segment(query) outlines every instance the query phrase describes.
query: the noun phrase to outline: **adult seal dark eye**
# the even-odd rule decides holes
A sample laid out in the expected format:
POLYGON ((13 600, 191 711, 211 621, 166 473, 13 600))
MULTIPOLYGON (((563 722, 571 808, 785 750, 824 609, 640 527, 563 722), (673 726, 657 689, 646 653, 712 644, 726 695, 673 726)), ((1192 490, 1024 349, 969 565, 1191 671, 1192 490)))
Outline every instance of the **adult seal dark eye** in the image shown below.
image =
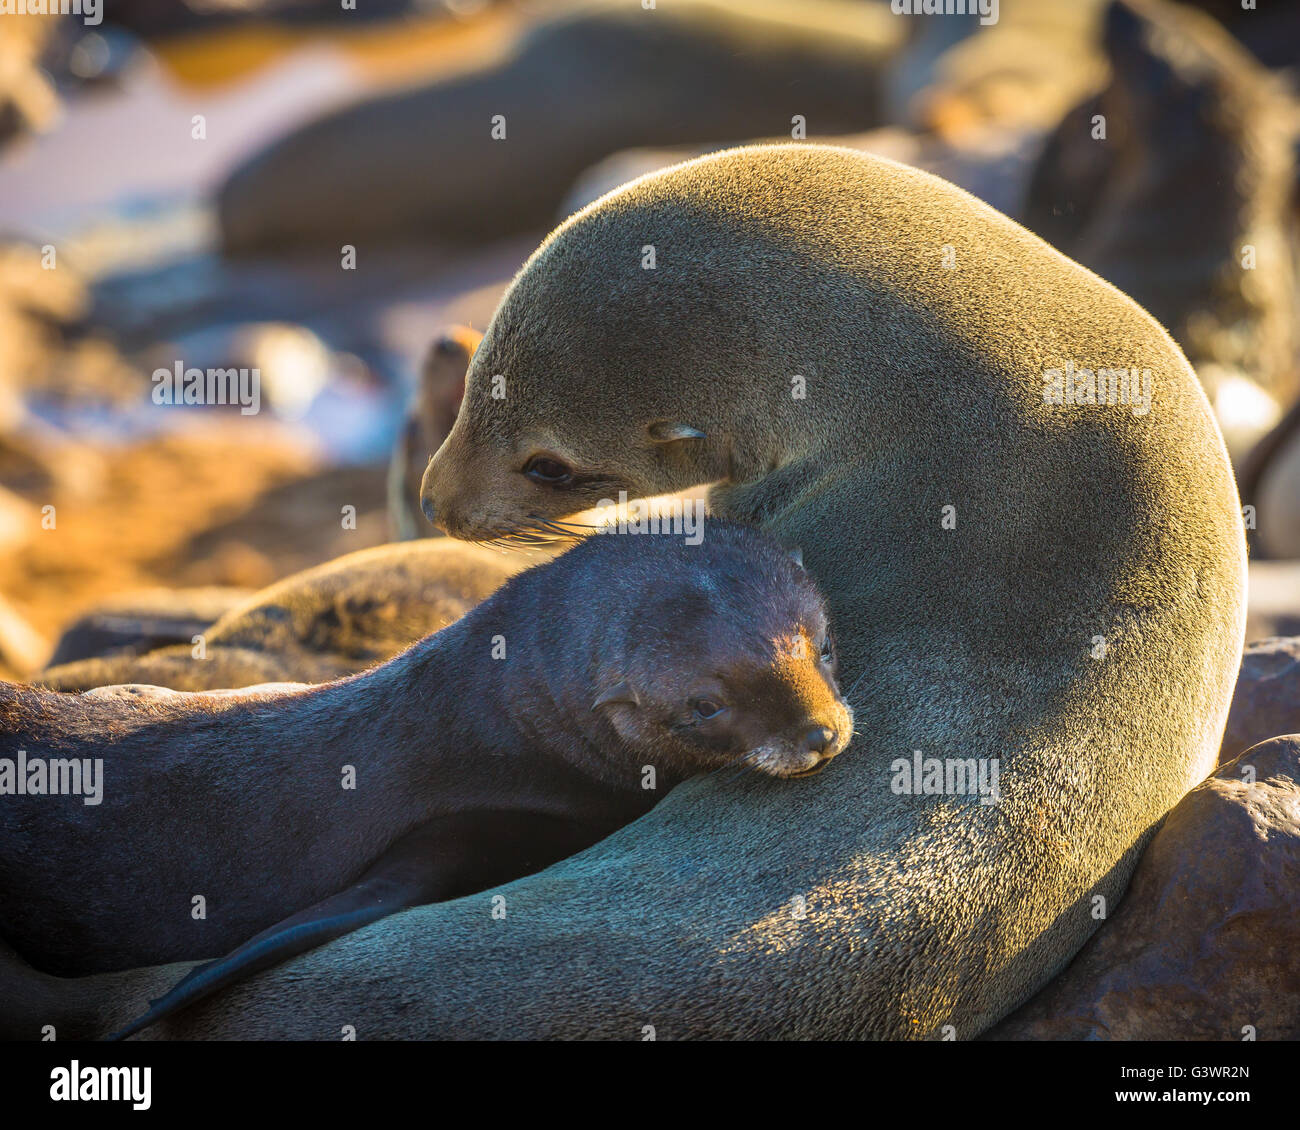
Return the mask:
POLYGON ((726 706, 713 700, 701 698, 692 700, 691 705, 696 717, 702 720, 708 720, 716 717, 725 711, 726 706))
POLYGON ((572 471, 569 467, 557 460, 544 457, 534 457, 528 461, 523 470, 524 474, 535 481, 551 485, 558 485, 566 483, 572 479, 572 471))

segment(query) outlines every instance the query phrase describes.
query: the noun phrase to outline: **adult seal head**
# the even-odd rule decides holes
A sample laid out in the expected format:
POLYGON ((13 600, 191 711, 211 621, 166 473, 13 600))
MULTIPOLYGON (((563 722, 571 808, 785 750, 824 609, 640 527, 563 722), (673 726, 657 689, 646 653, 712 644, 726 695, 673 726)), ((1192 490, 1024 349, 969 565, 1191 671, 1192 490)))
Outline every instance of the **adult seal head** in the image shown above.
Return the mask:
POLYGON ((1241 517, 1224 446, 1194 372, 1164 330, 1129 298, 976 199, 933 176, 845 149, 789 144, 724 151, 632 182, 567 220, 531 258, 501 303, 470 366, 462 413, 424 479, 424 506, 451 534, 483 538, 555 519, 627 492, 647 496, 709 482, 714 512, 754 520, 796 545, 829 602, 858 736, 842 764, 795 789, 752 776, 734 790, 709 777, 686 782, 644 818, 552 870, 504 889, 513 911, 507 943, 475 900, 424 907, 342 940, 208 1003, 170 1035, 335 1037, 335 1016, 352 1015, 383 1036, 618 1037, 797 1037, 973 1037, 1030 995, 1067 963, 1122 894, 1137 857, 1164 813, 1213 766, 1243 643, 1245 554, 1241 517), (997 766, 998 798, 970 786, 970 773, 997 766))

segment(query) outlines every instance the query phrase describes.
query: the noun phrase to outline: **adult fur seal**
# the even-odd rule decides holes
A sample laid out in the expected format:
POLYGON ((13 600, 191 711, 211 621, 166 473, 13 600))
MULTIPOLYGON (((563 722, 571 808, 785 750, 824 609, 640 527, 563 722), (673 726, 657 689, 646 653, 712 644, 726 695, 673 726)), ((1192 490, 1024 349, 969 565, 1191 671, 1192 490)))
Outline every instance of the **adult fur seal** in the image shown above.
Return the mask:
MULTIPOLYGON (((321 687, 189 695, 149 687, 106 688, 77 697, 0 685, 0 718, 6 751, 24 750, 25 765, 103 759, 98 801, 34 790, 3 797, 0 822, 7 849, 0 867, 0 934, 33 966, 65 976, 217 954, 274 925, 239 961, 292 953, 399 906, 468 893, 569 855, 646 811, 663 791, 689 775, 735 763, 779 778, 818 772, 849 740, 853 722, 836 689, 827 615, 811 579, 775 541, 741 525, 710 523, 699 546, 670 535, 590 538, 552 563, 521 574, 464 618, 372 672, 321 687), (206 918, 190 917, 195 895, 206 899, 206 918), (339 787, 347 766, 355 766, 356 788, 339 787)), ((21 766, 0 763, 0 788, 12 794, 21 766)))
POLYGON ((649 1022, 664 1036, 937 1037, 945 1024, 971 1038, 1045 984, 1095 930, 1094 897, 1115 903, 1160 817, 1213 766, 1242 647, 1245 562, 1241 517, 1224 446, 1194 372, 1165 331, 1133 301, 990 208, 935 176, 834 147, 787 145, 716 153, 631 183, 560 225, 511 284, 471 364, 460 417, 425 475, 424 507, 450 534, 477 539, 565 515, 625 491, 636 497, 713 481, 711 507, 799 543, 832 608, 860 734, 851 761, 804 796, 763 788, 731 799, 699 780, 582 859, 512 888, 533 910, 511 930, 508 979, 482 961, 482 928, 454 904, 423 909, 239 992, 185 1031, 319 1033, 317 1021, 293 1010, 361 952, 403 987, 403 1009, 367 984, 334 997, 388 1035, 634 1036, 649 1022), (899 764, 919 749, 929 758, 998 761, 1002 800, 908 793, 899 764), (1091 400, 1084 370, 1150 370, 1151 405, 1091 400), (645 244, 656 246, 656 269, 642 269, 645 244), (241 1027, 240 1010, 256 1007, 260 1020, 241 1027))
POLYGON ((418 239, 482 240, 549 227, 569 187, 582 171, 615 150, 786 134, 796 113, 817 133, 851 132, 880 124, 880 77, 909 29, 885 9, 850 0, 677 0, 650 9, 624 0, 554 4, 498 65, 342 107, 280 139, 235 170, 220 190, 218 202, 223 249, 236 256, 295 246, 336 252, 339 244, 418 239))
POLYGON ((249 597, 225 613, 205 633, 201 654, 190 643, 162 648, 141 655, 92 658, 49 668, 33 681, 49 689, 75 691, 123 683, 147 683, 185 691, 213 690, 277 681, 318 683, 344 677, 392 657, 415 641, 455 621, 537 558, 440 539, 367 548, 293 575, 249 597))

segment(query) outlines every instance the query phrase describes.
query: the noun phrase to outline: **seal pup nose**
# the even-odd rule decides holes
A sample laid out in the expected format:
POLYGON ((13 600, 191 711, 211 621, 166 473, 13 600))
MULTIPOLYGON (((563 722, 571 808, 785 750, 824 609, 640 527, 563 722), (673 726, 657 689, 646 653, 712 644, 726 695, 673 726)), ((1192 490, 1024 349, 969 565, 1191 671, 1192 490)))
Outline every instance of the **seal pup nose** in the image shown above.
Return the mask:
POLYGON ((824 726, 813 726, 805 735, 805 748, 809 751, 823 756, 834 743, 837 736, 834 730, 824 726))
POLYGON ((436 508, 432 500, 426 495, 421 497, 420 505, 422 512, 430 523, 436 525, 436 508))

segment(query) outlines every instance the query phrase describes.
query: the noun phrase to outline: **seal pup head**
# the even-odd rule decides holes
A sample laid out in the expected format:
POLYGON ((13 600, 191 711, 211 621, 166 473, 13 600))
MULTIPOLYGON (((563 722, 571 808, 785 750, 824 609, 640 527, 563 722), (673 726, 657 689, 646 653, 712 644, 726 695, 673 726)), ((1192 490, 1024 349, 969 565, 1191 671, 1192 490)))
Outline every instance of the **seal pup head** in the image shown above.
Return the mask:
POLYGON ((608 721, 627 745, 643 751, 670 770, 688 775, 731 765, 782 778, 816 774, 850 744, 854 718, 836 683, 837 658, 823 599, 795 555, 755 528, 710 520, 699 545, 670 535, 595 535, 565 556, 599 555, 601 569, 592 579, 620 575, 616 590, 589 588, 618 610, 606 623, 592 710, 608 721), (622 559, 611 569, 610 553, 622 559))

